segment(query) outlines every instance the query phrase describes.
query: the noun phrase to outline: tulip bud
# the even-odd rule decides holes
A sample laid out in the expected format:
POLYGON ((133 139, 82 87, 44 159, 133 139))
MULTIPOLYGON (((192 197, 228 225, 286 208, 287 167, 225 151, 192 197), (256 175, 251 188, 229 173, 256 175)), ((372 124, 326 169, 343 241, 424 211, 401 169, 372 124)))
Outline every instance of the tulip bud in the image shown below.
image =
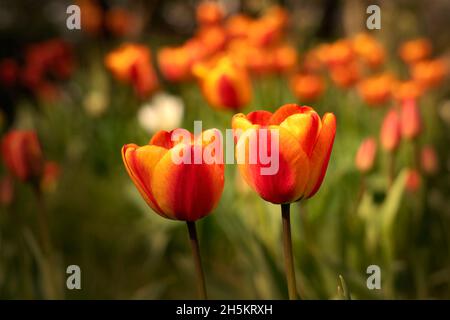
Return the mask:
POLYGON ((3 160, 10 173, 21 181, 32 181, 38 178, 42 175, 43 167, 43 158, 41 148, 36 133, 32 131, 13 130, 5 135, 2 140, 2 152, 3 160))
POLYGON ((401 136, 401 131, 399 115, 395 109, 391 109, 386 115, 383 121, 381 129, 380 136, 381 145, 383 149, 389 152, 392 152, 396 150, 399 144, 401 136))
POLYGON ((374 162, 376 155, 377 147, 376 140, 371 137, 364 140, 361 144, 356 154, 355 161, 356 166, 359 171, 363 173, 367 173, 373 168, 374 162))
POLYGON ((432 175, 436 173, 438 171, 439 167, 439 162, 435 150, 432 146, 426 146, 422 148, 421 157, 421 167, 423 171, 427 174, 432 175))
POLYGON ((220 109, 227 109, 238 110, 250 102, 251 96, 251 84, 249 76, 245 68, 232 61, 230 58, 225 56, 218 59, 213 60, 208 63, 202 63, 194 66, 194 73, 198 78, 203 95, 209 104, 214 107, 220 109))
POLYGON ((416 170, 412 169, 408 169, 406 176, 405 186, 407 191, 414 193, 418 191, 420 187, 421 183, 421 178, 420 173, 416 170))
POLYGON ((401 109, 401 127, 402 135, 407 139, 412 140, 418 137, 422 130, 421 125, 421 118, 420 111, 417 104, 415 100, 411 99, 408 99, 403 101, 401 109))

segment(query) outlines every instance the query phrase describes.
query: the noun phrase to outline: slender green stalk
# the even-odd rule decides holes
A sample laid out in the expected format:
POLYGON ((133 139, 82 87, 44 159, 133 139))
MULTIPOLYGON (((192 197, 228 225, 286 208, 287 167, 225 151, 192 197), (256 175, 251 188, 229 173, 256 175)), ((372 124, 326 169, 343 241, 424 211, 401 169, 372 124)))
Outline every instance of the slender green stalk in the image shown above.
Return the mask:
POLYGON ((207 294, 203 269, 202 265, 198 239, 196 229, 195 222, 187 221, 187 225, 189 234, 190 242, 192 250, 195 266, 197 277, 197 283, 199 298, 203 300, 207 300, 207 294))
POLYGON ((292 249, 291 231, 290 220, 290 204, 282 204, 281 207, 282 216, 283 234, 283 242, 285 263, 286 275, 288 288, 289 298, 290 300, 294 300, 298 298, 296 287, 296 280, 295 276, 294 263, 292 249))
POLYGON ((395 178, 395 151, 394 153, 393 151, 388 153, 388 188, 389 190, 392 186, 395 178))

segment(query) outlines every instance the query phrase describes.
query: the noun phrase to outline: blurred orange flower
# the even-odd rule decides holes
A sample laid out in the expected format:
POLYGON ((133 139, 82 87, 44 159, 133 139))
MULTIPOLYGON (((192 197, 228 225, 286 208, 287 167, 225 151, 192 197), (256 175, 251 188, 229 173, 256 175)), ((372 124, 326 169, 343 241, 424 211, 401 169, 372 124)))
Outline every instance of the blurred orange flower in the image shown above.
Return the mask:
POLYGON ((376 140, 372 137, 363 140, 357 151, 355 158, 355 163, 356 167, 360 172, 365 173, 369 172, 373 167, 376 155, 377 147, 376 140))
POLYGON ((317 99, 323 93, 325 86, 324 80, 318 75, 312 74, 297 74, 292 77, 291 82, 291 87, 294 94, 300 101, 313 101, 317 99))
POLYGON ((380 137, 381 145, 384 150, 391 152, 395 151, 398 147, 401 137, 401 131, 400 118, 397 111, 393 108, 388 111, 383 120, 380 132, 380 137))
POLYGON ((330 74, 332 81, 339 87, 343 88, 347 88, 351 87, 356 84, 356 83, 360 78, 360 70, 358 64, 355 62, 349 62, 351 63, 340 65, 336 65, 331 67, 330 74))
MULTIPOLYGON (((224 185, 224 169, 223 160, 218 158, 216 162, 208 163, 202 158, 201 163, 194 163, 194 155, 198 153, 204 156, 204 150, 218 138, 216 128, 203 132, 199 137, 194 137, 184 130, 191 139, 177 142, 172 141, 172 132, 160 131, 154 135, 149 144, 141 147, 134 144, 125 144, 122 149, 122 158, 128 174, 146 202, 154 211, 163 217, 171 219, 187 221, 195 221, 209 214, 217 205, 222 193, 224 185), (186 157, 190 157, 190 163, 175 163, 173 159, 177 154, 186 152, 186 157)), ((215 157, 220 157, 220 153, 216 153, 215 157)))
POLYGON ((105 58, 105 65, 113 74, 118 80, 132 84, 138 96, 142 98, 146 97, 155 91, 158 87, 158 80, 153 68, 151 61, 151 54, 149 49, 145 46, 131 43, 126 43, 115 50, 107 54, 105 58))
POLYGON ((131 12, 126 9, 119 7, 114 7, 109 10, 106 14, 105 19, 105 25, 109 32, 116 36, 123 36, 132 33, 136 27, 136 21, 137 17, 131 12))
POLYGON ((239 65, 227 56, 221 56, 209 60, 209 61, 196 64, 193 69, 194 74, 198 79, 204 97, 210 105, 218 109, 227 109, 238 110, 250 102, 252 94, 251 82, 248 73, 244 67, 239 65))
POLYGON ((443 80, 447 74, 447 66, 443 59, 437 59, 435 60, 421 61, 411 66, 411 72, 412 78, 425 88, 435 87, 442 83, 443 80))
POLYGON ((361 81, 358 86, 358 91, 363 100, 368 104, 373 106, 376 105, 381 105, 387 102, 391 96, 392 88, 395 80, 392 74, 388 73, 372 76, 361 81))
POLYGON ((417 170, 413 169, 408 169, 406 173, 406 179, 405 184, 406 190, 412 193, 414 193, 418 191, 421 185, 421 178, 420 174, 417 170))
POLYGON ((242 177, 264 200, 277 204, 291 203, 304 198, 310 198, 317 192, 320 187, 326 172, 335 136, 336 124, 335 116, 331 113, 326 113, 321 119, 311 107, 288 104, 281 107, 273 114, 267 111, 258 111, 252 112, 247 115, 237 113, 232 120, 232 125, 236 135, 239 130, 243 132, 238 138, 236 148, 236 159, 245 159, 239 166, 242 177), (275 174, 267 175, 261 175, 261 168, 267 167, 257 155, 261 147, 259 139, 264 139, 268 153, 275 152, 271 147, 272 132, 279 135, 279 163, 278 170, 275 174), (258 150, 249 150, 249 140, 253 136, 258 140, 254 142, 258 150), (248 161, 255 155, 256 163, 248 161), (257 152, 253 156, 248 153, 257 152))
POLYGON ((350 64, 354 60, 355 54, 353 50, 352 44, 350 40, 343 39, 330 44, 321 45, 319 49, 319 55, 321 60, 327 65, 332 68, 334 67, 346 65, 350 64))
POLYGON ((17 130, 12 130, 5 135, 2 140, 2 154, 3 160, 10 174, 22 181, 29 181, 34 182, 42 175, 44 163, 40 144, 36 134, 34 131, 17 130))
POLYGON ((406 99, 413 99, 417 100, 419 98, 423 95, 423 89, 422 87, 417 81, 413 80, 406 80, 408 81, 398 82, 392 86, 392 93, 395 99, 399 101, 402 101, 406 99))
POLYGON ((41 180, 41 189, 48 192, 53 191, 56 187, 61 171, 61 169, 58 163, 53 161, 46 161, 44 165, 43 174, 41 180))
POLYGON ((248 37, 250 26, 253 20, 249 17, 243 14, 237 14, 232 16, 228 19, 227 20, 225 24, 225 28, 228 36, 231 39, 240 38, 244 38, 248 37))
POLYGON ((376 68, 384 63, 386 54, 384 49, 382 45, 373 37, 366 33, 360 33, 354 37, 353 42, 353 48, 358 57, 359 57, 371 68, 376 68))
POLYGON ((76 0, 78 6, 79 6, 82 13, 81 24, 81 29, 85 32, 91 35, 95 36, 99 35, 102 31, 103 23, 103 10, 100 5, 98 1, 94 0, 76 0))
POLYGON ((429 57, 431 53, 432 49, 431 43, 428 39, 422 38, 411 40, 403 42, 399 49, 399 54, 401 58, 405 63, 409 64, 413 64, 429 57))
POLYGON ((196 11, 196 15, 197 21, 199 25, 215 25, 221 23, 223 19, 224 15, 223 8, 219 3, 211 1, 204 1, 198 5, 196 11))
POLYGON ((285 73, 293 71, 297 64, 298 55, 296 49, 290 45, 286 44, 281 44, 283 45, 278 46, 273 49, 273 71, 281 73, 285 73))

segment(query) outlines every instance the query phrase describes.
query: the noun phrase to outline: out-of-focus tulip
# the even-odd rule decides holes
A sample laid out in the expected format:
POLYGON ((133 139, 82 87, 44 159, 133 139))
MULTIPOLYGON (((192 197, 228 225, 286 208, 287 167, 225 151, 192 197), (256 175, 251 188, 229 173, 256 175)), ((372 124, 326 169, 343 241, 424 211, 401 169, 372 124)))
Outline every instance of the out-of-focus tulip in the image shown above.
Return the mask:
POLYGON ((147 96, 154 92, 158 87, 158 80, 153 68, 151 61, 151 54, 149 49, 142 45, 127 43, 117 49, 107 54, 105 61, 106 66, 118 80, 132 84, 138 96, 142 98, 147 96))
POLYGON ((443 60, 437 59, 438 60, 422 61, 415 64, 411 67, 411 72, 412 78, 425 88, 435 87, 441 84, 447 73, 447 66, 443 60))
POLYGON ((293 76, 291 80, 291 87, 294 94, 300 101, 313 101, 320 97, 324 90, 325 85, 323 79, 319 75, 311 74, 298 74, 293 76))
POLYGON ((408 169, 406 173, 406 177, 405 184, 406 190, 412 193, 414 193, 418 191, 421 185, 421 178, 420 174, 417 170, 413 169, 408 169))
POLYGON ((422 130, 421 117, 419 108, 415 100, 411 99, 403 101, 401 108, 401 129, 403 137, 410 140, 414 139, 418 137, 422 130))
POLYGON ((201 49, 204 51, 204 55, 208 55, 209 56, 214 54, 224 49, 227 41, 227 36, 226 32, 224 28, 220 26, 212 26, 210 27, 206 27, 202 28, 198 31, 196 35, 196 39, 200 42, 201 49))
POLYGON ((380 133, 380 137, 381 145, 383 149, 389 152, 395 151, 398 147, 400 142, 401 136, 401 131, 400 118, 397 111, 395 109, 391 109, 384 118, 381 129, 380 133))
POLYGON ((224 16, 224 11, 222 7, 219 3, 210 1, 204 1, 198 5, 196 11, 196 15, 197 21, 199 25, 207 26, 214 25, 221 23, 224 16))
POLYGON ((358 57, 359 57, 371 68, 376 68, 383 64, 385 60, 385 51, 382 45, 373 37, 366 33, 362 33, 355 36, 353 40, 353 48, 358 57))
POLYGON ((154 133, 161 130, 172 130, 180 126, 183 114, 183 103, 180 98, 164 93, 157 93, 152 99, 151 104, 144 105, 138 112, 138 121, 143 129, 150 133, 154 133))
POLYGON ((14 190, 13 181, 9 175, 2 177, 0 180, 0 203, 2 206, 6 206, 10 205, 13 199, 14 195, 14 190))
POLYGON ((321 48, 320 56, 324 63, 331 67, 331 68, 339 66, 347 65, 353 61, 355 55, 353 50, 352 43, 348 40, 339 40, 331 44, 325 45, 324 44, 321 48))
POLYGON ((236 159, 246 159, 238 163, 241 174, 246 182, 265 200, 277 204, 282 204, 294 202, 303 198, 310 198, 317 192, 320 187, 326 172, 334 140, 336 128, 336 119, 332 113, 326 113, 321 119, 311 107, 286 104, 273 113, 265 111, 258 111, 252 112, 247 115, 237 114, 233 117, 232 126, 238 136, 238 130, 242 130, 242 134, 238 138, 236 148, 236 159), (279 137, 278 144, 278 169, 276 173, 263 175, 261 169, 268 167, 267 163, 263 164, 261 158, 261 148, 266 148, 269 154, 276 151, 272 149, 272 135, 279 137), (266 145, 261 147, 261 138, 266 145), (250 149, 252 144, 257 148, 250 149), (251 139, 256 139, 252 143, 251 139), (252 158, 256 160, 252 162, 252 158))
POLYGON ((195 76, 199 79, 200 87, 205 98, 211 106, 220 109, 228 109, 237 110, 249 103, 251 99, 252 92, 250 79, 248 73, 245 68, 232 61, 229 57, 223 56, 204 63, 195 64, 193 71, 195 76))
POLYGON ((188 80, 191 76, 191 66, 192 68, 191 60, 192 60, 187 49, 184 47, 175 47, 173 48, 167 47, 159 50, 158 53, 158 62, 161 72, 165 79, 172 82, 176 82, 188 80))
POLYGON ((429 40, 422 38, 418 38, 420 39, 416 39, 404 42, 399 49, 399 54, 401 58, 405 63, 409 64, 413 64, 425 59, 430 56, 432 50, 432 46, 429 40))
POLYGON ((2 142, 2 154, 3 160, 10 174, 22 181, 34 181, 42 175, 44 163, 40 144, 36 134, 34 131, 12 130, 3 137, 2 142))
POLYGON ((0 61, 0 85, 2 85, 6 87, 11 87, 15 85, 16 84, 19 77, 19 66, 17 62, 13 59, 11 58, 6 58, 0 61))
POLYGON ((342 88, 347 88, 351 87, 356 84, 360 77, 360 71, 357 63, 353 62, 343 65, 338 65, 331 67, 330 74, 331 78, 336 85, 342 88))
POLYGON ((435 149, 431 146, 426 146, 422 148, 421 155, 421 167, 423 171, 427 174, 431 175, 435 174, 438 170, 439 168, 439 164, 438 157, 437 157, 435 149))
POLYGON ((105 25, 109 32, 116 36, 124 36, 129 34, 133 32, 136 27, 135 23, 137 19, 131 12, 123 8, 117 7, 111 9, 106 13, 105 20, 105 25))
POLYGON ((387 102, 391 96, 392 89, 394 82, 394 77, 390 74, 386 73, 384 74, 378 75, 367 78, 361 81, 358 87, 358 91, 364 101, 368 104, 373 106, 376 105, 381 105, 387 102))
POLYGON ((251 24, 253 20, 249 17, 243 14, 236 14, 229 18, 226 22, 225 27, 227 34, 230 39, 239 38, 244 38, 248 37, 249 29, 251 24))
POLYGON ((297 52, 294 47, 286 44, 285 45, 281 45, 273 49, 273 68, 275 72, 284 73, 292 71, 296 66, 298 57, 297 52))
POLYGON ((81 29, 82 31, 94 36, 98 36, 101 32, 103 23, 103 11, 100 5, 97 1, 93 0, 77 0, 77 5, 79 6, 82 13, 81 24, 81 29))
POLYGON ((252 21, 252 22, 249 26, 248 39, 252 45, 259 47, 268 47, 274 45, 282 39, 284 31, 288 23, 288 15, 286 11, 280 7, 276 6, 272 6, 261 18, 252 21))
POLYGON ((412 99, 416 100, 422 96, 423 94, 423 89, 422 87, 417 81, 413 80, 409 80, 402 82, 398 82, 394 84, 392 90, 392 94, 396 100, 401 102, 402 101, 408 99, 412 99))
POLYGON ((320 56, 319 50, 320 49, 316 48, 314 49, 309 51, 304 55, 302 65, 303 71, 309 73, 317 72, 321 70, 323 66, 321 57, 320 56))
POLYGON ((355 159, 355 163, 356 167, 360 172, 365 173, 369 172, 373 168, 376 155, 377 147, 376 140, 371 137, 364 140, 359 147, 355 159))
POLYGON ((42 176, 41 181, 41 190, 45 191, 46 192, 51 192, 55 190, 57 185, 57 183, 61 173, 61 169, 59 164, 56 162, 52 161, 49 161, 45 162, 42 176))
POLYGON ((172 132, 160 131, 154 135, 149 144, 141 147, 134 144, 124 145, 122 149, 122 158, 130 177, 146 202, 154 211, 165 218, 188 221, 195 221, 209 214, 216 206, 222 193, 224 184, 224 167, 220 152, 216 152, 213 163, 204 160, 205 149, 212 143, 217 143, 219 138, 216 130, 212 129, 203 132, 199 137, 193 137, 188 141, 172 142, 172 132), (181 152, 188 159, 189 163, 176 163, 173 158, 181 152), (197 152, 202 155, 201 163, 195 163, 194 156, 197 152))

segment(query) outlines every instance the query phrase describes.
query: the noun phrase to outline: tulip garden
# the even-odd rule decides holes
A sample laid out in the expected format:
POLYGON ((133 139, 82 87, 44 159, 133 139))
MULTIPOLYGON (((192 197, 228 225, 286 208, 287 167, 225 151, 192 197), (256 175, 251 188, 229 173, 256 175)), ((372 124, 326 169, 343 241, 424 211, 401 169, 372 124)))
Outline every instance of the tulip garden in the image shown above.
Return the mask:
POLYGON ((449 36, 446 23, 436 30, 449 5, 437 1, 435 30, 418 8, 421 1, 381 5, 382 29, 369 30, 366 26, 366 4, 348 1, 335 8, 330 1, 174 1, 74 1, 81 15, 79 28, 70 29, 66 18, 75 19, 61 2, 2 4, 0 66, 0 110, 1 146, 0 193, 0 299, 450 299, 450 163, 449 36), (24 26, 13 18, 25 10, 39 13, 24 26), (70 265, 82 274, 76 286, 70 287, 70 265))

